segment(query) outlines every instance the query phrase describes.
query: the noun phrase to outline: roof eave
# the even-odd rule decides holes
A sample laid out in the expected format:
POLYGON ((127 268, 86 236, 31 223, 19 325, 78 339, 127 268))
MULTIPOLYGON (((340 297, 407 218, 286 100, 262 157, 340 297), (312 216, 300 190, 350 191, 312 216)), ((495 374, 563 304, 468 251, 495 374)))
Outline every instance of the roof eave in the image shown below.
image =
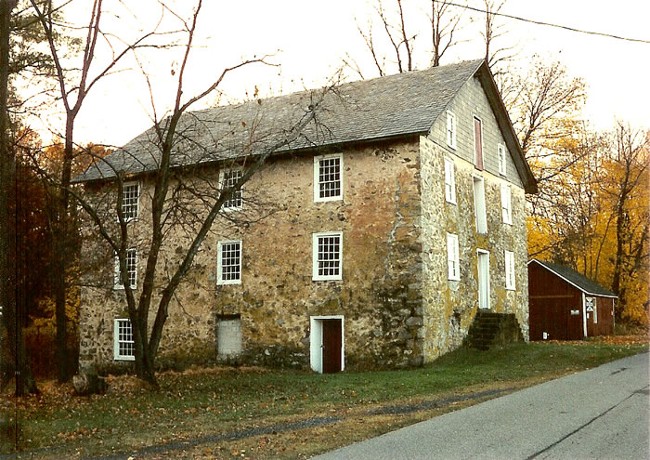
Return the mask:
MULTIPOLYGON (((386 142, 391 142, 402 139, 416 139, 420 136, 426 136, 429 131, 422 129, 420 130, 406 131, 387 136, 370 137, 361 139, 327 143, 319 145, 297 148, 287 148, 279 150, 273 153, 271 157, 276 157, 281 155, 300 154, 322 150, 330 150, 342 149, 346 147, 372 144, 386 142)), ((78 176, 72 180, 72 183, 81 184, 107 182, 115 180, 117 176, 111 176, 95 177, 86 179, 78 176)), ((129 174, 129 179, 133 179, 154 173, 156 170, 152 169, 129 174)), ((203 162, 201 166, 215 165, 224 161, 232 161, 232 159, 203 162)), ((177 170, 188 167, 188 165, 178 165, 171 168, 177 170)), ((194 167, 197 165, 190 165, 194 167)))
POLYGON ((596 293, 589 291, 583 287, 580 286, 568 279, 560 273, 543 263, 543 262, 536 259, 532 259, 528 262, 528 266, 533 262, 537 263, 538 265, 551 272, 569 284, 573 286, 585 294, 597 297, 602 297, 607 298, 618 299, 618 297, 614 294, 596 293))

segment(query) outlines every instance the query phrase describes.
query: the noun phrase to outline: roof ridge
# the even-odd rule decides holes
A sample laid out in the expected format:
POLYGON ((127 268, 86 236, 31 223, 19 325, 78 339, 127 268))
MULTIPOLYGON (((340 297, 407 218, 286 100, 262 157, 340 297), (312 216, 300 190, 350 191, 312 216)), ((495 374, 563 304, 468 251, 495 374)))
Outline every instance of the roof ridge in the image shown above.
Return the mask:
MULTIPOLYGON (((468 81, 486 67, 484 59, 474 59, 415 71, 337 84, 335 94, 323 92, 324 97, 319 114, 320 126, 306 126, 302 136, 280 151, 330 147, 344 144, 391 139, 403 136, 426 135, 454 97, 468 81)), ((272 145, 278 145, 283 132, 303 117, 306 109, 305 101, 312 93, 328 87, 323 86, 266 98, 257 98, 235 104, 220 105, 184 113, 179 122, 183 132, 178 133, 174 161, 174 166, 185 166, 239 158, 244 151, 255 154, 272 145), (249 129, 255 127, 256 139, 251 141, 249 129)), ((118 174, 137 175, 155 170, 158 165, 157 140, 153 128, 149 128, 75 179, 81 182, 114 178, 118 174)))

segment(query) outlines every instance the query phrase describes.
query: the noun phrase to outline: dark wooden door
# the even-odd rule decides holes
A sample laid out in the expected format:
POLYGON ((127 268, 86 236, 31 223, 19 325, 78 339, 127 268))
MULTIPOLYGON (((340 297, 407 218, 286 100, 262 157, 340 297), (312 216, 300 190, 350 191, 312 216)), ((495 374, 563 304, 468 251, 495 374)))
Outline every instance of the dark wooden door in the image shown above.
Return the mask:
POLYGON ((323 350, 322 348, 323 373, 333 373, 341 371, 342 365, 342 320, 338 319, 326 319, 322 321, 322 340, 323 350))

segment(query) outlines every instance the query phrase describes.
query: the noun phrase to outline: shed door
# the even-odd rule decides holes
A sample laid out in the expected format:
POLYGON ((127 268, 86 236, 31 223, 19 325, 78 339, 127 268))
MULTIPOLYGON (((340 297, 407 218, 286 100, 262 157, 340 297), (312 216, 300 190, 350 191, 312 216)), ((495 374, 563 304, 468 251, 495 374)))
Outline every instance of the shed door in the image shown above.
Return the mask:
POLYGON ((342 370, 342 320, 338 319, 324 319, 322 322, 322 364, 323 373, 334 373, 342 370))

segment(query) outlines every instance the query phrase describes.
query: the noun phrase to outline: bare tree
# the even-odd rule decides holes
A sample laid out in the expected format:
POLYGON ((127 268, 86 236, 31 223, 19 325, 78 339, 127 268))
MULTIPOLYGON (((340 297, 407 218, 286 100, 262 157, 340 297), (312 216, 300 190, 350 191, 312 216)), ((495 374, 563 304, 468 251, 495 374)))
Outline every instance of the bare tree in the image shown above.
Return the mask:
POLYGON ((547 64, 537 57, 526 74, 516 76, 512 86, 515 88, 506 102, 523 149, 528 158, 542 154, 534 149, 543 146, 545 139, 556 140, 567 134, 567 130, 562 128, 562 120, 575 119, 578 115, 586 99, 585 83, 581 78, 571 77, 568 73, 566 67, 559 62, 547 64))
POLYGON ((506 2, 506 0, 484 0, 485 16, 484 27, 481 33, 484 40, 485 48, 484 59, 492 69, 498 60, 496 54, 499 52, 494 50, 494 42, 499 36, 503 35, 502 26, 498 26, 496 13, 498 13, 506 2))
POLYGON ((592 140, 580 118, 580 113, 586 99, 585 84, 582 79, 570 76, 564 66, 557 62, 547 64, 537 57, 526 74, 510 73, 511 81, 504 101, 507 107, 523 150, 541 187, 538 194, 528 196, 532 215, 541 217, 548 212, 544 209, 549 206, 554 207, 553 201, 557 191, 558 181, 565 180, 563 174, 592 152, 598 142, 592 140))
MULTIPOLYGON (((365 28, 358 25, 357 28, 374 66, 380 76, 395 73, 402 73, 414 70, 418 67, 418 59, 415 52, 416 46, 416 39, 430 35, 431 39, 430 45, 426 45, 427 56, 430 56, 427 63, 420 62, 419 65, 439 66, 442 58, 452 47, 460 42, 457 37, 461 28, 462 14, 464 10, 453 3, 446 0, 431 0, 429 12, 421 12, 428 17, 429 31, 425 27, 421 30, 413 31, 419 22, 413 19, 413 12, 409 16, 404 0, 395 0, 390 9, 386 0, 377 0, 374 9, 379 26, 378 32, 373 26, 374 20, 370 20, 365 28)), ((355 59, 348 54, 343 60, 343 65, 355 71, 363 79, 364 73, 361 67, 355 59)), ((421 49, 426 49, 422 46, 417 47, 421 49)))
POLYGON ((67 381, 71 376, 71 371, 66 364, 66 351, 67 337, 65 308, 68 289, 66 276, 69 266, 69 253, 70 219, 69 212, 71 200, 70 188, 72 169, 75 158, 75 127, 79 113, 92 89, 115 68, 118 63, 133 50, 143 45, 156 31, 146 32, 130 44, 122 45, 117 49, 109 62, 102 65, 96 63, 96 49, 100 40, 105 40, 106 36, 102 28, 103 0, 93 0, 89 19, 85 28, 86 34, 83 43, 79 66, 71 70, 65 63, 58 41, 60 34, 56 29, 61 25, 56 16, 61 13, 61 7, 54 4, 53 0, 29 0, 42 27, 53 62, 59 97, 65 111, 65 127, 61 137, 64 141, 64 153, 59 177, 55 179, 60 191, 54 210, 53 223, 53 232, 55 247, 56 276, 54 280, 55 312, 57 328, 57 358, 59 373, 59 381, 67 381))
POLYGON ((462 17, 460 13, 454 12, 453 7, 450 3, 444 0, 431 0, 431 14, 430 18, 432 38, 432 53, 431 66, 435 67, 440 65, 440 60, 449 49, 457 43, 455 35, 458 31, 460 27, 460 22, 462 17))
MULTIPOLYGON (((384 5, 384 0, 377 0, 375 11, 379 19, 383 32, 380 36, 388 41, 389 57, 385 57, 382 45, 377 44, 377 38, 370 23, 366 31, 358 25, 358 30, 371 57, 380 77, 393 73, 390 63, 395 64, 397 73, 412 71, 415 67, 414 56, 414 46, 416 34, 407 32, 407 21, 403 3, 403 0, 395 0, 396 18, 392 12, 387 11, 384 5)), ((363 73, 355 60, 349 56, 343 60, 345 65, 353 69, 363 78, 363 73)))
MULTIPOLYGON (((124 298, 133 333, 135 352, 135 370, 138 377, 156 386, 155 362, 172 301, 179 286, 190 270, 201 245, 218 218, 227 216, 222 209, 260 169, 270 155, 297 142, 308 142, 305 128, 317 126, 320 103, 329 89, 310 94, 297 111, 290 125, 274 127, 273 132, 259 133, 262 114, 239 120, 205 120, 190 110, 195 104, 217 91, 225 77, 235 71, 253 64, 266 64, 265 57, 247 60, 225 69, 197 95, 188 98, 184 84, 189 72, 189 63, 203 2, 199 0, 189 20, 183 20, 180 14, 173 14, 181 21, 186 41, 178 69, 174 73, 176 81, 173 107, 167 116, 159 117, 155 106, 159 103, 149 85, 155 126, 143 137, 146 151, 130 152, 128 146, 96 164, 106 180, 87 184, 84 193, 74 193, 103 242, 115 256, 118 264, 119 282, 124 288, 124 298), (139 239, 122 206, 124 184, 134 172, 123 169, 123 160, 140 165, 145 157, 153 162, 151 168, 146 170, 147 191, 142 198, 146 200, 147 217, 138 222, 139 233, 147 236, 139 239), (139 252, 145 255, 142 283, 137 290, 130 285, 128 261, 129 251, 137 243, 139 252), (229 122, 245 131, 241 138, 211 138, 206 126, 229 122), (243 173, 228 185, 215 178, 215 170, 237 164, 243 173), (175 247, 173 268, 162 268, 163 254, 170 249, 165 244, 175 247), (183 229, 182 242, 177 235, 170 244, 167 234, 183 229)), ((266 102, 258 99, 247 106, 263 112, 266 102)))

